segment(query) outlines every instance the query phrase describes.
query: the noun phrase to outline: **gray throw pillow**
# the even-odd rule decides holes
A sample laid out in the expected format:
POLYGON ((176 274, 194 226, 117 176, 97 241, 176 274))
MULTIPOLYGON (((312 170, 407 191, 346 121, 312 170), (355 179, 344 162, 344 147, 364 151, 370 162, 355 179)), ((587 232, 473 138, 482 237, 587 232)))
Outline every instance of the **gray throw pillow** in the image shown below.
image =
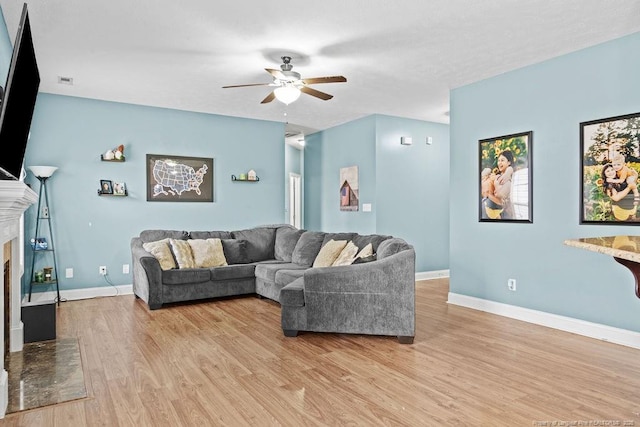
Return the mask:
POLYGON ((398 238, 392 238, 384 241, 380 244, 376 253, 378 259, 382 259, 395 254, 404 250, 410 249, 413 247, 402 239, 398 238))
POLYGON ((306 230, 300 230, 293 227, 279 227, 276 232, 274 252, 275 259, 288 262, 292 262, 292 254, 300 237, 306 230))
POLYGON ((247 240, 227 239, 221 239, 222 244, 225 257, 229 265, 234 264, 245 264, 250 262, 247 252, 247 240))
POLYGON ((296 264, 308 267, 311 267, 321 248, 326 233, 317 231, 305 231, 300 237, 292 253, 292 262, 296 264))
POLYGON ((231 233, 227 231, 190 231, 189 235, 191 239, 203 239, 205 240, 210 238, 227 239, 231 239, 231 233))
POLYGON ((250 262, 254 262, 274 259, 274 251, 276 228, 259 227, 250 229, 234 231, 231 232, 233 238, 235 239, 247 241, 247 254, 250 262))
POLYGON ((371 255, 366 257, 360 257, 355 259, 352 264, 358 264, 371 262, 376 260, 377 259, 376 254, 371 255))

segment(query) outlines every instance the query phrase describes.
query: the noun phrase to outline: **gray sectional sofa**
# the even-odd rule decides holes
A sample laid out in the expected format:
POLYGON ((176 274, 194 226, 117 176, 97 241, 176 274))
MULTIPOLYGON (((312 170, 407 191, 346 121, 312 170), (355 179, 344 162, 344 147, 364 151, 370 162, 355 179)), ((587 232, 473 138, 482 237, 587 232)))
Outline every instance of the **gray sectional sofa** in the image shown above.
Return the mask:
POLYGON ((203 231, 145 230, 131 240, 134 294, 146 302, 151 310, 160 308, 163 304, 201 299, 248 294, 254 294, 279 302, 281 306, 281 325, 285 336, 295 336, 301 331, 347 333, 397 336, 400 343, 412 343, 415 332, 415 253, 413 247, 402 239, 380 235, 360 235, 356 233, 330 233, 300 230, 288 225, 279 224, 234 231, 203 231), (160 241, 164 239, 184 240, 209 238, 220 239, 228 265, 208 268, 161 268, 159 259, 145 249, 145 243, 160 241), (351 241, 360 249, 371 243, 375 256, 351 265, 320 267, 313 267, 314 261, 323 247, 331 240, 351 241))

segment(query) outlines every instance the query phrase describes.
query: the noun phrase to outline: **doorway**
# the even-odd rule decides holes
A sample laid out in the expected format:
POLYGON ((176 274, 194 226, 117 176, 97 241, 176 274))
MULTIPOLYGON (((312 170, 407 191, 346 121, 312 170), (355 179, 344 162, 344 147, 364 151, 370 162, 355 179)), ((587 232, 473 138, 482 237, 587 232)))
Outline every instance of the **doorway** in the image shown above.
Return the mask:
POLYGON ((302 227, 302 222, 301 213, 302 209, 301 194, 301 177, 299 174, 289 173, 289 224, 299 229, 302 227))

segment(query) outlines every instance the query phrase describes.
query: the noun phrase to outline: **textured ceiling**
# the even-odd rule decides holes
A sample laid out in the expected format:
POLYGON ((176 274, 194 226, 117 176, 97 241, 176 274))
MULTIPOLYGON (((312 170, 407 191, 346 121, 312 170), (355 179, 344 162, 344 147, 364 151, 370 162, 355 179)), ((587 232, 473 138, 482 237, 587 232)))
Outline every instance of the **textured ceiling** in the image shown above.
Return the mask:
MULTIPOLYGON (((458 0, 333 0, 278 3, 255 0, 216 1, 206 0, 108 0, 37 0, 28 5, 41 79, 41 92, 289 123, 287 129, 308 134, 375 113, 448 123, 449 90, 476 81, 635 32, 640 31, 640 0, 486 0, 480 1, 458 0), (276 101, 261 106, 260 101, 272 90, 266 86, 226 89, 221 86, 251 83, 270 83, 271 77, 263 68, 277 68, 284 53, 293 57, 294 70, 306 77, 344 75, 348 82, 312 86, 335 96, 326 102, 304 94, 289 107, 276 101), (73 86, 58 84, 58 76, 73 77, 73 86)), ((0 0, 10 37, 14 40, 23 1, 0 0)))

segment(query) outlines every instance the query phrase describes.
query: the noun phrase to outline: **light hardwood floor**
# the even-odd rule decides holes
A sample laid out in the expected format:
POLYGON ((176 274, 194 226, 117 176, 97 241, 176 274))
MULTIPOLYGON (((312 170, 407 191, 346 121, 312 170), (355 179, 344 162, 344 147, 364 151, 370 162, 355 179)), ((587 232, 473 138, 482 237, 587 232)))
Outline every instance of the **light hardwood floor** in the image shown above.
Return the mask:
POLYGON ((640 425, 640 351, 506 318, 447 304, 448 280, 417 281, 416 337, 413 345, 400 345, 394 337, 302 333, 296 338, 284 338, 279 327, 279 304, 252 296, 178 305, 152 311, 132 296, 65 302, 58 308, 58 337, 78 336, 81 346, 89 398, 8 415, 0 425, 47 426, 179 426, 248 425, 269 426, 406 425, 410 426, 469 425, 477 426, 598 425, 640 425))

